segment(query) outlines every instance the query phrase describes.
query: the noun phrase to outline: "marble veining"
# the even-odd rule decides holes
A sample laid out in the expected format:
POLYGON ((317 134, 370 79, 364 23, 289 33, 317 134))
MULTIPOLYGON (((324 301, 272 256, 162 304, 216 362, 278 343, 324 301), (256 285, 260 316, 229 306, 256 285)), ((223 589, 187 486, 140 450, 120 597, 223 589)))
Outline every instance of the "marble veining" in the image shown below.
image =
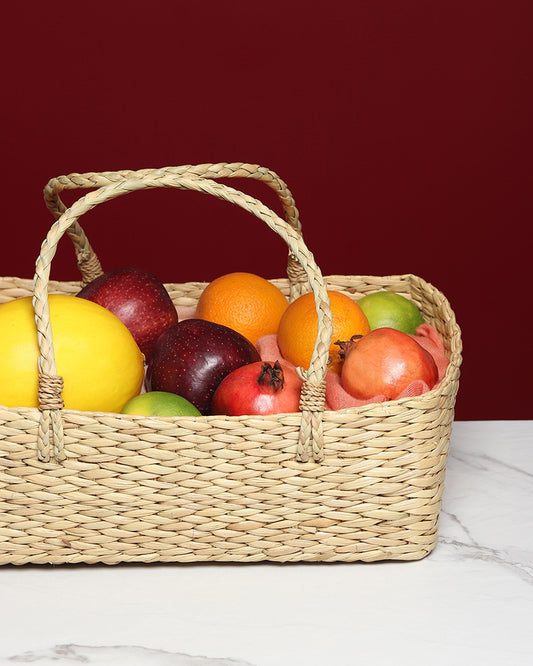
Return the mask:
POLYGON ((34 664, 38 666, 350 666, 361 664, 373 666, 473 666, 531 666, 533 662, 533 421, 518 422, 462 422, 453 424, 436 548, 425 558, 414 562, 272 564, 136 565, 115 566, 0 567, 0 664, 34 664))
MULTIPOLYGON (((452 549, 455 557, 492 563, 507 568, 529 585, 533 585, 533 550, 531 546, 531 535, 515 533, 524 542, 529 542, 529 547, 520 547, 519 542, 498 544, 490 543, 501 528, 494 519, 501 514, 501 504, 507 509, 520 510, 519 503, 514 501, 519 491, 529 498, 529 507, 533 507, 533 474, 530 457, 519 459, 522 464, 512 458, 513 450, 504 436, 499 447, 489 447, 490 453, 482 449, 484 439, 480 437, 476 447, 466 440, 470 446, 458 447, 451 442, 443 503, 440 519, 439 546, 452 549), (449 498, 457 493, 461 500, 453 502, 449 498), (480 510, 482 501, 486 503, 484 518, 480 510), (513 505, 508 507, 510 497, 513 505), (471 511, 475 505, 478 511, 471 511)), ((520 515, 513 516, 509 510, 508 524, 523 522, 520 515)), ((465 424, 469 430, 473 424, 465 424)))
POLYGON ((533 479, 533 473, 508 462, 487 454, 478 452, 472 453, 463 452, 462 455, 455 451, 450 451, 449 456, 466 465, 485 471, 490 471, 493 466, 500 466, 512 472, 515 472, 522 476, 533 479))
POLYGON ((440 536, 440 543, 457 549, 457 553, 459 558, 480 560, 485 562, 489 562, 504 566, 510 569, 529 585, 533 585, 533 559, 530 552, 526 551, 517 552, 516 555, 520 554, 524 557, 531 559, 531 563, 525 563, 511 558, 510 553, 501 551, 474 543, 470 544, 459 540, 440 536))
POLYGON ((68 665, 85 664, 101 666, 116 663, 127 663, 134 666, 254 666, 250 662, 235 659, 221 658, 211 658, 203 656, 196 656, 180 653, 134 646, 94 646, 66 644, 64 645, 57 645, 48 649, 35 651, 27 651, 7 658, 7 663, 36 664, 40 666, 57 666, 58 663, 68 665))

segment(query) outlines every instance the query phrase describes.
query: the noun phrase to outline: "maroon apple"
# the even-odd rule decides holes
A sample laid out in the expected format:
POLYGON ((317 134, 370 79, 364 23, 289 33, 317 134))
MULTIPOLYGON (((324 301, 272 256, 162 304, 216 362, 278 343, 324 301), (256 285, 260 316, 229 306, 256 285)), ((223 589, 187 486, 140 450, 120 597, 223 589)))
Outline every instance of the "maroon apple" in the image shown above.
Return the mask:
POLYGON ((438 369, 432 356, 412 336, 391 328, 386 327, 376 329, 363 336, 355 336, 348 342, 336 342, 341 348, 340 354, 343 359, 341 374, 341 384, 348 393, 359 399, 369 399, 378 395, 384 395, 388 400, 393 400, 411 383, 418 380, 423 381, 431 390, 438 380, 438 369))
POLYGON ((97 303, 114 313, 128 328, 148 362, 151 356, 154 344, 163 331, 179 321, 175 306, 162 282, 150 272, 135 267, 126 267, 106 272, 81 289, 77 296, 97 303))
POLYGON ((184 320, 170 327, 161 334, 155 345, 147 369, 145 384, 147 391, 165 391, 175 393, 190 401, 205 415, 211 413, 211 404, 214 393, 221 381, 234 370, 244 365, 261 360, 259 354, 253 344, 242 335, 230 328, 213 322, 194 318, 184 320))

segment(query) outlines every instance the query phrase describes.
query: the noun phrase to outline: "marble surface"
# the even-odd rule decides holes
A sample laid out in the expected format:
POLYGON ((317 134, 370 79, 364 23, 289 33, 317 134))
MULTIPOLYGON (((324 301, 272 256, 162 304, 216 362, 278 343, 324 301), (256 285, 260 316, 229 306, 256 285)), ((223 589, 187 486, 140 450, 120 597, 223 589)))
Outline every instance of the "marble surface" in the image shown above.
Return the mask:
POLYGON ((83 664, 143 666, 367 666, 421 664, 455 666, 478 664, 512 666, 533 664, 533 421, 458 422, 454 423, 440 525, 440 539, 434 551, 422 561, 342 564, 268 564, 69 566, 0 567, 0 664, 79 665, 83 664))

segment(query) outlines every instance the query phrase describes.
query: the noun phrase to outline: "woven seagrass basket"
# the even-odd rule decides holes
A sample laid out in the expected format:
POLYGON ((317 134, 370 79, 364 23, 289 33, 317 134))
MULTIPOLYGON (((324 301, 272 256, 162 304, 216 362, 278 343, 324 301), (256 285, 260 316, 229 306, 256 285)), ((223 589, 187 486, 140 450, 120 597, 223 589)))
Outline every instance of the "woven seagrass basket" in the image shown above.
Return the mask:
MULTIPOLYGON (((379 277, 322 275, 303 240, 297 210, 288 188, 275 173, 257 165, 222 163, 149 170, 78 174, 52 179, 45 189, 45 202, 57 218, 42 245, 33 281, 15 277, 0 278, 0 303, 32 294, 40 349, 40 409, 0 407, 0 564, 235 561, 339 561, 416 560, 425 556, 435 547, 449 442, 461 362, 461 334, 447 299, 434 287, 415 275, 379 277), (310 367, 306 370, 299 413, 272 416, 152 418, 61 409, 47 299, 49 293, 74 294, 102 270, 77 219, 97 205, 129 192, 158 186, 200 191, 245 208, 285 239, 289 249, 288 278, 272 280, 292 299, 309 288, 314 292, 319 318, 318 337, 310 367), (337 289, 357 299, 376 290, 391 289, 413 300, 441 336, 450 362, 442 383, 421 396, 337 411, 324 410, 324 380, 332 328, 327 289, 337 289), (285 221, 257 200, 215 180, 230 177, 248 177, 262 180, 277 192, 283 204, 285 221), (59 240, 66 231, 75 245, 82 281, 60 282, 49 280, 50 266, 59 240), (91 189, 67 209, 58 196, 63 189, 91 189)), ((206 283, 166 284, 175 305, 194 305, 206 283)))

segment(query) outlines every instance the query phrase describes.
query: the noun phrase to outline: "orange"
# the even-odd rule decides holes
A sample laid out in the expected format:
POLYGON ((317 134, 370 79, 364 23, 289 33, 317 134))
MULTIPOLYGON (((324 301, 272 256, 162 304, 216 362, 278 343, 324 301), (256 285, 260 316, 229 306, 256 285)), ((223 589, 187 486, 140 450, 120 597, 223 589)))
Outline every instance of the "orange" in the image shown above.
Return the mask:
MULTIPOLYGON (((278 331, 278 344, 283 357, 297 366, 308 368, 318 333, 318 318, 316 312, 314 293, 309 292, 299 297, 290 304, 281 319, 278 331)), ((340 292, 334 291, 328 291, 333 322, 333 331, 328 369, 339 373, 342 365, 342 360, 339 355, 339 346, 334 343, 338 340, 347 341, 354 335, 365 335, 370 332, 370 327, 366 316, 357 303, 348 296, 340 292)))
POLYGON ((198 318, 224 325, 235 330, 243 335, 254 345, 261 336, 276 333, 281 317, 289 305, 287 299, 280 289, 264 278, 251 273, 241 272, 233 272, 219 277, 208 284, 200 296, 197 306, 196 314, 198 318))

